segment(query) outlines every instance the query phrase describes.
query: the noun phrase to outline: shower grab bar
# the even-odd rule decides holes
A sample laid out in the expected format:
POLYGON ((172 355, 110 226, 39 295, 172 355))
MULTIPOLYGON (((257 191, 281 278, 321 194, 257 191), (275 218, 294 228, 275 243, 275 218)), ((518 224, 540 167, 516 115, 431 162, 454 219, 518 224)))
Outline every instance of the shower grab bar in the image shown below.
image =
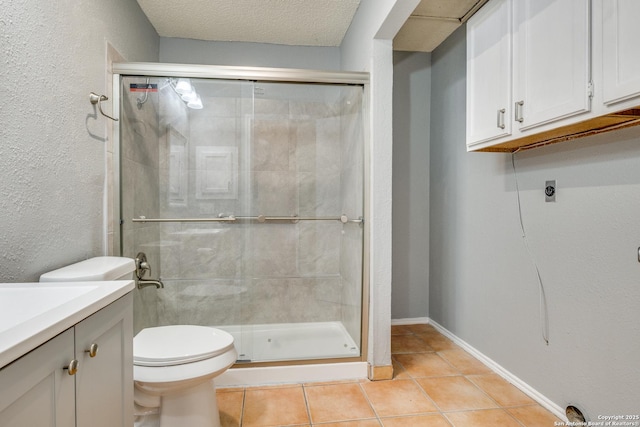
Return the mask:
POLYGON ((356 219, 349 219, 346 215, 342 215, 339 217, 308 217, 286 216, 270 216, 261 215, 257 216, 233 216, 209 218, 172 218, 168 219, 162 218, 149 218, 143 217, 137 218, 133 218, 132 222, 140 223, 151 222, 162 223, 166 222, 168 223, 173 222, 177 223, 192 222, 235 222, 238 220, 256 220, 261 223, 268 221, 290 221, 294 222, 303 221, 339 221, 343 223, 363 223, 364 219, 360 217, 356 219))
POLYGON ((232 216, 219 218, 187 218, 175 219, 153 218, 145 218, 143 215, 139 218, 133 218, 131 222, 137 222, 141 223, 152 222, 160 223, 165 222, 235 222, 236 218, 232 216))

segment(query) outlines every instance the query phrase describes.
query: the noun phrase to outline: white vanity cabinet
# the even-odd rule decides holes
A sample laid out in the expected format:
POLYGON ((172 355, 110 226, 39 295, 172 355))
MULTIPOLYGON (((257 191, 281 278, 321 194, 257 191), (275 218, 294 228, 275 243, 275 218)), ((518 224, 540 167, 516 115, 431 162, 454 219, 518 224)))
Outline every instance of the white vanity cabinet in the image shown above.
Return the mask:
POLYGON ((75 326, 75 354, 80 366, 76 375, 76 413, 77 427, 131 427, 133 423, 133 333, 132 294, 128 294, 87 318, 75 326))
POLYGON ((467 150, 475 150, 550 129, 562 120, 575 117, 590 111, 591 80, 590 65, 590 0, 491 0, 467 22, 467 150))
POLYGON ((74 332, 71 328, 0 370, 0 426, 7 427, 75 427, 75 394, 74 377, 69 375, 64 369, 74 357, 74 332))
POLYGON ((0 427, 129 427, 133 425, 133 373, 132 348, 133 338, 132 315, 132 294, 128 293, 0 370, 0 427), (77 372, 70 376, 68 368, 72 360, 77 360, 77 372), (97 351, 90 354, 92 343, 97 351))
POLYGON ((602 49, 601 53, 602 57, 603 103, 607 109, 616 111, 640 105, 640 52, 637 46, 637 39, 634 35, 640 19, 640 0, 596 0, 594 4, 594 22, 601 34, 602 49))

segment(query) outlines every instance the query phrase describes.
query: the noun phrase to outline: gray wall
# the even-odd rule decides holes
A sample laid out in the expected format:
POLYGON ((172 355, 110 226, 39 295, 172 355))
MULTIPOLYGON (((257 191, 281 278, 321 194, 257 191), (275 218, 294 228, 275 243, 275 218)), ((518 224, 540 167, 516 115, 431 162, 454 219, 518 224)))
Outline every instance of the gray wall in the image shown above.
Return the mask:
POLYGON ((429 242, 429 130, 430 119, 431 63, 430 54, 417 52, 394 52, 393 103, 393 172, 392 283, 391 310, 392 319, 428 317, 429 242))
MULTIPOLYGON (((107 119, 95 115, 95 108, 88 101, 89 91, 105 93, 107 89, 107 43, 113 45, 118 52, 130 61, 158 61, 159 38, 135 2, 124 0, 80 2, 35 0, 27 2, 3 4, 1 14, 0 37, 2 41, 0 77, 0 282, 37 280, 41 272, 103 253, 106 249, 104 207, 107 119)), ((105 104, 105 109, 110 111, 110 101, 105 104)))
POLYGON ((340 70, 340 48, 330 47, 290 46, 258 43, 236 42, 213 42, 176 38, 160 38, 160 62, 198 64, 269 67, 282 68, 294 68, 328 70, 340 70))
POLYGON ((636 251, 640 243, 640 129, 630 129, 519 153, 515 156, 522 206, 522 215, 531 253, 537 262, 546 291, 550 344, 546 346, 542 339, 538 284, 535 270, 523 242, 518 215, 517 196, 510 154, 465 153, 465 29, 461 28, 432 54, 432 86, 430 254, 430 317, 498 363, 563 408, 570 403, 580 405, 595 421, 598 415, 636 414, 640 397, 640 365, 637 360, 640 349, 640 323, 637 315, 640 302, 640 268, 636 251), (547 179, 558 180, 557 203, 544 203, 543 186, 547 179))

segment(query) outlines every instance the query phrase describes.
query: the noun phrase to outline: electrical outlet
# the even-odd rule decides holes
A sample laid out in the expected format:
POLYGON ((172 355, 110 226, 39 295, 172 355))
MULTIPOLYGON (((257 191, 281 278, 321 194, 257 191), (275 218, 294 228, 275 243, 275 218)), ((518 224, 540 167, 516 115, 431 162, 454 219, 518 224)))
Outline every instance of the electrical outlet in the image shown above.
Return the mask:
POLYGON ((545 196, 545 201, 548 202, 555 202, 556 200, 556 195, 557 187, 556 180, 549 180, 545 182, 545 190, 544 188, 545 196))

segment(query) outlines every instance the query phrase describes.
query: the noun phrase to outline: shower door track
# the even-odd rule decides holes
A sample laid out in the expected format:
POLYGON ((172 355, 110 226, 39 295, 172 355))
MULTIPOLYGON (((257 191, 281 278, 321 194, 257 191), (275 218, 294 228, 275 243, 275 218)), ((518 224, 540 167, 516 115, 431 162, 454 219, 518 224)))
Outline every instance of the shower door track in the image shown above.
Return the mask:
POLYGON ((112 63, 113 74, 164 77, 205 78, 212 79, 239 80, 269 82, 291 82, 324 84, 369 85, 369 72, 351 72, 277 68, 203 65, 195 64, 178 64, 140 63, 132 62, 130 63, 112 63))

